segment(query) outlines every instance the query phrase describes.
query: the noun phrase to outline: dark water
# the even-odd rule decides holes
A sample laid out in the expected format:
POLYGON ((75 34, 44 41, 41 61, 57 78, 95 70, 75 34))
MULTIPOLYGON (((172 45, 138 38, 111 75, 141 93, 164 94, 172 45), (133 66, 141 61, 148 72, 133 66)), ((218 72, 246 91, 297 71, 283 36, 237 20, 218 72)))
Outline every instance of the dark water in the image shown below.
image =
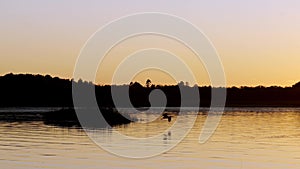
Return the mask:
MULTIPOLYGON (((198 140, 200 132, 206 118, 206 113, 199 113, 194 127, 185 139, 173 149, 155 157, 144 159, 131 159, 119 157, 111 154, 98 147, 86 134, 82 129, 72 128, 64 128, 56 126, 45 125, 42 121, 8 122, 2 121, 0 124, 0 168, 173 168, 281 168, 300 168, 300 108, 228 108, 222 117, 222 119, 217 129, 211 138, 204 144, 200 144, 198 140)), ((150 123, 132 123, 126 126, 119 126, 112 129, 98 129, 104 132, 111 133, 107 130, 116 130, 124 134, 136 137, 148 137, 153 135, 163 129, 170 127, 175 119, 170 123, 165 120, 157 119, 150 123)), ((150 121, 158 117, 156 113, 150 114, 142 114, 130 114, 136 117, 141 121, 150 121)), ((25 109, 29 112, 46 112, 43 110, 25 109)), ((119 146, 128 147, 126 143, 117 145, 119 146)), ((111 135, 107 134, 107 140, 110 140, 111 135)), ((7 112, 7 110, 0 110, 0 113, 7 112)), ((183 128, 185 123, 181 123, 183 128)), ((172 136, 168 139, 172 140, 172 136)))

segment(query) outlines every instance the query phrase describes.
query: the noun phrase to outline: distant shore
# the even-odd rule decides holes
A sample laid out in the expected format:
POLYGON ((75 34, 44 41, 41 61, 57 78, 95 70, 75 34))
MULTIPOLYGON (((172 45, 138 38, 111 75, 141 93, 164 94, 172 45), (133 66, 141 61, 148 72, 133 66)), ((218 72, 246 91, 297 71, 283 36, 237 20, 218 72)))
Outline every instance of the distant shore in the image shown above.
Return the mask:
MULTIPOLYGON (((0 107, 73 107, 72 89, 72 85, 79 85, 87 87, 94 87, 95 89, 97 102, 99 107, 108 107, 112 108, 115 106, 111 95, 112 86, 117 90, 128 86, 129 91, 130 101, 134 107, 149 107, 150 105, 148 97, 152 90, 158 89, 164 92, 167 99, 167 103, 166 107, 189 107, 189 100, 186 100, 186 105, 181 105, 181 100, 179 86, 183 85, 184 89, 188 91, 197 88, 199 92, 200 98, 199 107, 210 107, 211 99, 211 93, 212 89, 219 89, 208 86, 204 86, 200 87, 196 86, 190 87, 183 84, 164 86, 160 85, 150 84, 142 85, 136 82, 133 82, 127 85, 113 86, 106 85, 104 86, 95 85, 89 82, 85 82, 80 80, 77 82, 67 79, 61 79, 57 77, 52 77, 48 75, 44 76, 40 75, 22 74, 10 74, 0 77, 0 107)), ((225 106, 228 107, 300 107, 300 82, 290 87, 284 87, 276 86, 266 87, 262 86, 252 87, 234 87, 226 88, 227 93, 225 106)), ((128 107, 128 105, 121 105, 124 107, 128 107)))
MULTIPOLYGON (((126 125, 132 122, 136 122, 137 120, 136 116, 139 112, 143 112, 147 111, 147 108, 137 109, 140 110, 124 108, 120 109, 121 112, 119 112, 115 109, 107 108, 99 108, 100 112, 95 110, 94 114, 90 111, 93 109, 83 109, 83 118, 89 120, 83 121, 78 120, 78 115, 80 116, 79 112, 75 112, 74 108, 68 108, 48 107, 44 108, 44 109, 40 107, 35 109, 34 107, 26 108, 0 108, 0 123, 4 122, 9 123, 41 122, 47 125, 53 126, 62 127, 82 128, 83 123, 85 128, 107 128, 122 125, 126 125), (101 111, 102 116, 98 116, 101 111), (134 116, 131 115, 133 112, 134 116)), ((236 107, 214 108, 204 107, 199 109, 197 113, 200 115, 207 115, 209 111, 215 112, 224 111, 223 115, 235 115, 235 113, 262 113, 291 112, 295 112, 300 113, 300 107, 236 107)), ((168 107, 164 108, 157 108, 148 113, 158 113, 163 109, 163 112, 176 114, 177 115, 180 111, 182 116, 186 113, 190 113, 195 111, 195 108, 185 107, 168 107)))
MULTIPOLYGON (((27 110, 23 108, 16 111, 5 109, 0 108, 0 122, 26 122, 41 121, 48 125, 51 125, 63 127, 81 127, 81 124, 77 117, 78 115, 73 108, 67 108, 55 109, 49 110, 49 108, 44 110, 40 108, 36 110, 33 108, 27 110)), ((110 126, 120 125, 127 124, 133 121, 129 116, 125 116, 111 109, 101 109, 102 116, 97 117, 103 117, 102 119, 100 118, 97 119, 97 123, 89 123, 89 126, 84 127, 97 128, 106 128, 110 126)), ((88 117, 93 115, 90 110, 86 109, 84 112, 85 117, 90 118, 88 117)), ((92 118, 89 119, 93 120, 92 118)))

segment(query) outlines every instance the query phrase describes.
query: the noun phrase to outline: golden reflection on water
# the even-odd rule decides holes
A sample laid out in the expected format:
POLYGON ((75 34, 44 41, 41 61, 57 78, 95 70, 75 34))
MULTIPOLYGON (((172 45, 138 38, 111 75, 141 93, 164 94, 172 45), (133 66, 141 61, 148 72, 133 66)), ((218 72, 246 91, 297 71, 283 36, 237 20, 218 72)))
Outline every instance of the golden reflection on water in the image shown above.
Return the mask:
POLYGON ((172 116, 172 120, 169 122, 168 123, 168 119, 163 119, 160 117, 159 117, 155 120, 152 121, 148 123, 131 123, 127 125, 117 126, 116 129, 119 132, 124 135, 137 138, 147 138, 155 136, 166 132, 169 128, 173 126, 177 118, 176 116, 172 116))
POLYGON ((180 156, 191 157, 191 158, 196 156, 201 159, 226 159, 233 162, 239 162, 244 168, 252 168, 248 166, 265 164, 263 168, 268 167, 268 163, 273 166, 269 168, 275 167, 272 164, 280 166, 284 164, 290 167, 290 165, 300 167, 300 130, 299 126, 300 122, 300 113, 296 112, 274 112, 270 113, 266 112, 261 113, 251 112, 230 112, 224 114, 217 129, 208 142, 204 144, 199 144, 196 139, 199 137, 201 126, 204 122, 205 118, 204 116, 198 116, 198 118, 193 129, 185 139, 166 156, 168 156, 173 153, 182 152, 180 156), (247 166, 243 166, 244 163, 247 166))
MULTIPOLYGON (((13 123, 0 122, 0 168, 41 168, 45 167, 54 168, 157 168, 267 168, 300 168, 300 113, 291 111, 279 112, 257 112, 253 111, 241 112, 226 112, 213 136, 204 144, 199 144, 198 140, 201 129, 206 119, 206 114, 199 114, 193 128, 184 140, 171 150, 156 157, 140 160, 131 159, 115 156, 101 149, 89 139, 81 129, 63 128, 45 125, 41 122, 13 123)), ((115 128, 124 134, 136 137, 147 137, 155 135, 160 132, 165 133, 166 129, 176 121, 174 117, 170 123, 166 120, 159 119, 147 124, 132 124, 115 128)), ((165 136, 172 140, 172 131, 165 136)), ((126 142, 123 147, 126 148, 126 142)))

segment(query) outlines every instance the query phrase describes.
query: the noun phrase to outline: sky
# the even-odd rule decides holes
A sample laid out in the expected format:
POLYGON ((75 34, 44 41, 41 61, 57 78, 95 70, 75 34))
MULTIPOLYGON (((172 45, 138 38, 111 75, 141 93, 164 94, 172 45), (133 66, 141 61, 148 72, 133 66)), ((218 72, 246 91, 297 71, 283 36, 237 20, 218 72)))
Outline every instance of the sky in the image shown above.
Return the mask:
MULTIPOLYGON (((175 15, 185 19, 200 29, 208 37, 215 47, 223 64, 227 86, 255 86, 260 85, 269 86, 273 85, 290 86, 300 80, 300 0, 254 0, 250 1, 228 0, 224 1, 218 0, 193 0, 189 1, 169 0, 162 1, 158 0, 147 1, 139 0, 130 0, 126 1, 118 0, 103 1, 99 0, 95 1, 89 0, 84 1, 74 0, 50 0, 46 1, 34 0, 0 0, 0 74, 17 73, 48 74, 65 78, 72 78, 75 64, 81 49, 92 34, 108 23, 121 17, 135 13, 148 12, 160 12, 175 15)), ((154 47, 159 41, 161 46, 181 56, 187 63, 196 76, 196 80, 199 85, 210 85, 210 80, 203 64, 194 62, 185 58, 192 53, 174 41, 163 37, 147 36, 130 39, 116 47, 107 55, 105 64, 100 64, 95 82, 99 84, 104 84, 112 82, 112 75, 118 63, 132 52, 143 47, 154 47), (144 44, 140 45, 142 40, 144 44)), ((144 83, 148 77, 156 84, 171 84, 177 81, 164 72, 160 72, 156 70, 146 70, 137 74, 128 81, 137 81, 144 83)), ((126 82, 120 80, 119 83, 126 82)))

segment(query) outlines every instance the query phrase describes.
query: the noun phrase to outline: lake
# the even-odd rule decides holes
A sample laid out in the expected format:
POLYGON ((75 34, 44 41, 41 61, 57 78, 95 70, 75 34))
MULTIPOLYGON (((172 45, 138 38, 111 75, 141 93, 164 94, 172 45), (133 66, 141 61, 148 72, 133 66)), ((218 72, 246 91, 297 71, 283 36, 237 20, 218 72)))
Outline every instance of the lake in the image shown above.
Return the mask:
MULTIPOLYGON (((117 156, 102 149, 89 138, 83 129, 62 127, 53 125, 47 125, 42 121, 32 121, 14 122, 0 121, 0 168, 103 168, 107 169, 116 168, 168 168, 172 169, 177 168, 300 168, 300 108, 226 108, 218 127, 215 132, 206 143, 200 144, 198 140, 200 133, 207 116, 206 110, 200 111, 195 122, 194 126, 189 133, 179 144, 169 151, 163 153, 154 157, 139 159, 134 159, 117 156)), ((107 133, 102 135, 109 145, 117 140, 112 140, 112 131, 117 131, 128 136, 140 138, 150 137, 160 132, 164 132, 168 128, 176 121, 175 115, 170 123, 165 119, 159 118, 155 120, 158 114, 132 113, 128 113, 143 123, 132 123, 127 125, 112 127, 114 128, 96 129, 103 133, 107 133), (155 121, 146 123, 150 119, 155 121)), ((0 110, 0 114, 6 112, 38 112, 42 113, 50 109, 40 109, 16 109, 4 109, 0 110)), ((171 130, 166 135, 162 142, 167 145, 176 139, 171 130)), ((126 142, 122 143, 118 142, 118 146, 125 149, 129 146, 126 142)), ((184 128, 186 125, 184 121, 179 121, 178 124, 184 128)), ((129 151, 136 151, 134 148, 129 151)), ((184 115, 188 118, 189 114, 184 115)))

